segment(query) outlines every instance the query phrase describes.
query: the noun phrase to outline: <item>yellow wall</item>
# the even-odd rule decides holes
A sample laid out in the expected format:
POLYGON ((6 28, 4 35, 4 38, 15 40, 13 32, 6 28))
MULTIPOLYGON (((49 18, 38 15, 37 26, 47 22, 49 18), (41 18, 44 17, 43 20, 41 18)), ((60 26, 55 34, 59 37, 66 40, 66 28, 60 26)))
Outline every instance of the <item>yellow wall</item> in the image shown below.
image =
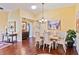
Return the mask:
POLYGON ((8 13, 4 11, 0 11, 0 34, 2 30, 4 32, 7 25, 8 19, 8 13))
MULTIPOLYGON (((74 29, 75 30, 76 29, 76 25, 75 14, 75 5, 72 6, 59 8, 53 10, 49 10, 45 12, 45 17, 48 18, 53 19, 51 20, 57 19, 61 20, 61 31, 66 31, 70 29, 74 29)), ((36 18, 39 19, 41 15, 39 12, 39 16, 36 18)))
MULTIPOLYGON (((58 19, 61 20, 61 31, 66 31, 70 29, 73 29, 76 30, 76 20, 75 21, 76 5, 73 5, 73 6, 67 6, 68 7, 56 8, 57 9, 47 10, 47 11, 45 11, 45 17, 48 18, 48 21, 50 19, 54 20, 54 19, 58 19)), ((34 26, 35 24, 34 24, 35 22, 33 22, 33 20, 39 20, 41 16, 41 14, 39 12, 37 16, 34 16, 35 15, 31 13, 21 9, 17 9, 16 11, 14 11, 11 14, 10 18, 15 18, 15 20, 19 20, 20 19, 22 21, 22 18, 25 18, 28 19, 28 20, 26 20, 28 22, 28 20, 32 20, 30 21, 33 24, 33 32, 35 27, 36 27, 34 26)), ((37 25, 37 24, 36 25, 37 25)), ((18 25, 19 26, 19 25, 18 25)), ((21 31, 21 30, 20 31, 21 31)))

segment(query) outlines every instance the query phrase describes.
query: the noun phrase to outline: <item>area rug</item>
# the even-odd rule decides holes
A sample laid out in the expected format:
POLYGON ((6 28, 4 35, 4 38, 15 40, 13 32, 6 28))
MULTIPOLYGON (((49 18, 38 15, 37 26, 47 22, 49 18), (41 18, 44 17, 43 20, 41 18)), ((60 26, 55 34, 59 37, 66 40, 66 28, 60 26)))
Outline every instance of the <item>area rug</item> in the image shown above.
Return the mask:
POLYGON ((0 42, 0 49, 6 48, 7 47, 13 44, 10 43, 0 42))

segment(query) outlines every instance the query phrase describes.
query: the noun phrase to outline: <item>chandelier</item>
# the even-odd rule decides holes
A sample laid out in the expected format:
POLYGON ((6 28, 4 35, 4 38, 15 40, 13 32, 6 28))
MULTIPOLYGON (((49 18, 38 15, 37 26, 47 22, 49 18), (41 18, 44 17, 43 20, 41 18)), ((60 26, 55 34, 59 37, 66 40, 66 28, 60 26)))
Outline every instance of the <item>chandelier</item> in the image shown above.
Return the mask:
POLYGON ((42 18, 38 21, 42 23, 43 23, 47 21, 44 17, 44 3, 42 3, 42 18))

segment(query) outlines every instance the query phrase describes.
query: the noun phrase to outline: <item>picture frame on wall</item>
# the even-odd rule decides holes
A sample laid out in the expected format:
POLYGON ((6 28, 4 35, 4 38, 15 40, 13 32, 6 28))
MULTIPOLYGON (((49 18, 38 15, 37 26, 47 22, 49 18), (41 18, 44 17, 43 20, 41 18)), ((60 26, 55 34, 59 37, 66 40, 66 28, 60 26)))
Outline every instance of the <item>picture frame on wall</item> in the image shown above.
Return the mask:
POLYGON ((48 21, 48 28, 49 30, 60 29, 60 20, 52 20, 48 21))

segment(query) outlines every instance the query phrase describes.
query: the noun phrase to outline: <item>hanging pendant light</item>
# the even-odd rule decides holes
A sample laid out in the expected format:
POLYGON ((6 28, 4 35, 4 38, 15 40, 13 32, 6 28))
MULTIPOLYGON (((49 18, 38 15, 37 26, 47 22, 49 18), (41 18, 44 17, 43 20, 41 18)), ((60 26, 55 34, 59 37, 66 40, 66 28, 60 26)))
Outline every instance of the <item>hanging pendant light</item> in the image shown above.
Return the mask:
POLYGON ((44 17, 44 3, 42 3, 42 18, 38 21, 42 23, 43 23, 47 21, 44 17))

